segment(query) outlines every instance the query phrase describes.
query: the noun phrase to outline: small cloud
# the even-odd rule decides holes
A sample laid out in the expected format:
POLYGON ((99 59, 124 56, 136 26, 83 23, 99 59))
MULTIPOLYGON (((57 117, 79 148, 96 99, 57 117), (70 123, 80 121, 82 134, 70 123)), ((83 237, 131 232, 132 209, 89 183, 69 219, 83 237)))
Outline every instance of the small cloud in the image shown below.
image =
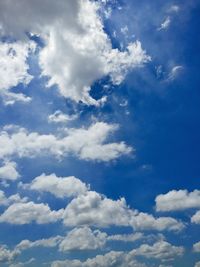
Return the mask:
POLYGON ((168 10, 169 13, 175 13, 179 12, 180 8, 178 5, 174 5, 170 6, 170 8, 168 10))
POLYGON ((179 65, 175 66, 174 66, 170 72, 168 76, 167 81, 172 81, 176 79, 180 74, 183 70, 184 69, 183 66, 179 65))
POLYGON ((171 23, 171 20, 169 16, 163 21, 164 22, 160 24, 162 25, 158 28, 158 31, 164 30, 168 29, 171 23))

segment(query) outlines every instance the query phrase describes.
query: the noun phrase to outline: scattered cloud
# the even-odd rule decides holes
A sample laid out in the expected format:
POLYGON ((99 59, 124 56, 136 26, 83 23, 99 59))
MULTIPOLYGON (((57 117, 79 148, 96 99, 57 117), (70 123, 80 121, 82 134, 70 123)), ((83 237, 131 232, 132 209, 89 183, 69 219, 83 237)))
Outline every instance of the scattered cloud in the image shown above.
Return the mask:
POLYGON ((20 175, 17 170, 17 164, 15 162, 11 161, 5 161, 3 166, 0 167, 0 179, 4 180, 8 180, 13 181, 19 178, 20 176, 20 175))
POLYGON ((172 190, 166 194, 162 194, 157 196, 155 202, 156 200, 156 210, 159 211, 172 211, 183 210, 191 208, 200 208, 200 191, 198 190, 194 190, 193 192, 189 192, 186 190, 181 190, 175 191, 177 190, 172 190))
POLYGON ((34 190, 41 192, 48 192, 59 198, 73 197, 86 193, 86 192, 89 188, 89 186, 88 186, 81 181, 75 177, 72 176, 68 177, 58 177, 54 174, 46 175, 44 173, 32 180, 31 184, 25 184, 21 186, 25 188, 25 189, 29 189, 34 190))
POLYGON ((78 116, 76 115, 70 115, 66 114, 59 110, 58 110, 53 113, 54 114, 49 115, 48 120, 51 124, 51 122, 56 123, 67 123, 67 122, 75 120, 78 116))
POLYGON ((200 250, 200 242, 198 242, 194 244, 193 247, 194 252, 198 252, 199 254, 200 250))
POLYGON ((158 28, 158 31, 165 30, 167 30, 169 27, 171 23, 171 18, 169 16, 163 21, 164 22, 160 24, 162 25, 158 28))
POLYGON ((191 222, 196 224, 200 224, 200 211, 198 211, 192 216, 191 221, 191 222))
POLYGON ((4 130, 0 132, 0 158, 7 158, 16 155, 20 157, 33 157, 44 154, 52 155, 58 157, 63 157, 69 155, 74 155, 81 159, 87 160, 108 161, 115 159, 123 155, 129 154, 132 150, 132 148, 128 146, 123 142, 115 143, 105 143, 105 142, 110 134, 117 130, 117 125, 109 124, 102 122, 96 122, 88 128, 81 128, 77 129, 71 128, 66 128, 62 133, 63 137, 52 135, 54 134, 45 134, 41 135, 36 132, 29 133, 26 129, 22 128, 18 129, 16 132, 10 133, 4 130))

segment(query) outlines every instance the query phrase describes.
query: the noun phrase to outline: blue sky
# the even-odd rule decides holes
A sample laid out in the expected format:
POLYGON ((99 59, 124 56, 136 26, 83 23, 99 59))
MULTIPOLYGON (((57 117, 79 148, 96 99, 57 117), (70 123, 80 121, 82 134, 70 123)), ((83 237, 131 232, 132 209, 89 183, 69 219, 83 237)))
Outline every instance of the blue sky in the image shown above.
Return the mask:
POLYGON ((103 0, 93 1, 87 0, 31 1, 23 0, 18 3, 4 0, 0 4, 0 118, 0 265, 4 267, 39 266, 62 267, 97 267, 200 267, 200 194, 199 181, 200 169, 199 165, 200 135, 199 48, 200 40, 198 31, 200 6, 197 0, 185 1, 131 1, 103 0))

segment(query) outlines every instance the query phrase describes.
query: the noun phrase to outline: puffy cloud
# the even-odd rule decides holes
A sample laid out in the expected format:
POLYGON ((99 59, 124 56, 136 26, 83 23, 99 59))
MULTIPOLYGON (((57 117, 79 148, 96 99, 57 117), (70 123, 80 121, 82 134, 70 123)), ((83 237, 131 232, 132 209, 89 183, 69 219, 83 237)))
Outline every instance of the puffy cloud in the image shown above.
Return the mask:
POLYGON ((191 222, 196 224, 200 224, 200 211, 198 211, 192 216, 191 221, 191 222))
POLYGON ((178 231, 183 229, 184 225, 171 217, 167 217, 155 218, 151 215, 145 213, 141 213, 136 210, 132 210, 127 206, 124 198, 115 201, 97 193, 93 191, 88 191, 87 194, 78 196, 78 197, 73 199, 67 206, 64 211, 63 218, 64 224, 68 226, 87 225, 105 227, 112 225, 125 226, 131 226, 135 229, 143 230, 147 230, 151 229, 160 231, 167 230, 178 231))
POLYGON ((194 244, 193 247, 194 252, 200 252, 200 242, 198 242, 194 244))
POLYGON ((27 84, 31 81, 32 77, 28 72, 29 67, 26 61, 30 53, 30 52, 34 50, 34 44, 31 42, 25 43, 21 42, 9 43, 4 43, 0 42, 0 75, 1 79, 0 84, 0 94, 3 98, 3 100, 6 105, 13 104, 17 101, 26 102, 30 102, 31 98, 26 96, 21 93, 15 93, 10 91, 11 88, 16 86, 21 83, 28 85, 27 84))
POLYGON ((193 192, 189 192, 186 190, 181 190, 175 191, 177 190, 172 190, 166 194, 162 194, 157 196, 155 202, 156 200, 156 210, 159 211, 173 211, 182 210, 190 208, 199 208, 200 206, 200 191, 198 190, 194 190, 193 192))
POLYGON ((42 74, 49 77, 49 81, 47 86, 58 85, 60 94, 77 102, 81 101, 89 105, 98 105, 105 101, 105 97, 98 101, 90 96, 90 89, 94 82, 105 76, 110 76, 111 80, 114 84, 120 84, 123 80, 128 70, 141 66, 151 59, 142 48, 139 41, 129 44, 124 51, 112 48, 111 40, 105 32, 103 22, 98 12, 101 3, 96 1, 82 0, 68 1, 60 0, 55 3, 45 0, 42 4, 37 0, 33 2, 23 0, 16 4, 14 6, 5 0, 0 3, 0 21, 3 31, 7 34, 12 34, 21 38, 25 32, 32 32, 40 35, 44 40, 46 46, 40 51, 39 60, 42 71, 42 74), (16 15, 20 18, 17 22, 12 19, 16 15), (26 14, 21 12, 26 8, 26 14))
POLYGON ((123 252, 120 252, 112 251, 104 255, 98 255, 94 258, 90 258, 88 259, 84 262, 82 262, 78 260, 70 260, 60 261, 56 261, 51 264, 51 267, 64 267, 68 266, 73 267, 97 267, 95 266, 102 267, 125 267, 123 266, 130 267, 144 267, 147 265, 138 262, 132 257, 127 253, 123 252))
POLYGON ((21 225, 26 224, 33 222, 35 222, 38 224, 42 224, 55 222, 61 219, 62 217, 63 210, 53 211, 51 211, 51 210, 47 204, 37 204, 31 201, 32 202, 22 203, 15 203, 8 207, 0 217, 0 222, 6 222, 12 224, 17 224, 21 225))
POLYGON ((6 197, 4 191, 0 190, 0 207, 1 205, 3 206, 7 206, 13 203, 23 203, 28 201, 28 198, 27 197, 21 198, 19 194, 15 194, 8 197, 6 197))
POLYGON ((53 155, 57 157, 62 157, 71 154, 77 156, 81 159, 87 160, 91 160, 108 161, 115 159, 125 154, 129 154, 132 150, 132 148, 127 146, 124 142, 114 143, 105 143, 109 135, 113 132, 117 130, 117 126, 112 124, 108 124, 103 122, 96 122, 88 128, 83 128, 75 129, 73 128, 67 129, 61 134, 65 135, 62 137, 51 134, 45 134, 41 135, 36 132, 30 133, 23 128, 18 129, 16 132, 10 133, 6 131, 0 132, 0 158, 4 158, 9 157, 16 155, 20 157, 34 157, 43 153, 53 155))
POLYGON ((75 120, 77 117, 77 115, 71 115, 71 116, 62 112, 63 111, 58 110, 53 113, 54 114, 49 115, 48 120, 49 122, 58 123, 65 123, 69 121, 75 120))
POLYGON ((20 176, 20 175, 17 170, 17 164, 14 162, 10 161, 6 161, 3 166, 0 167, 0 179, 5 180, 9 180, 13 181, 19 178, 20 176))
POLYGON ((99 231, 100 230, 96 230, 92 231, 90 228, 86 227, 81 227, 83 228, 76 228, 69 232, 65 238, 63 239, 59 245, 59 249, 60 251, 79 250, 94 250, 100 248, 104 246, 106 242, 107 234, 99 231))
POLYGON ((142 256, 147 258, 151 258, 158 259, 163 261, 167 260, 171 260, 178 256, 182 256, 184 252, 184 248, 180 246, 179 247, 171 245, 171 244, 165 241, 162 240, 157 242, 152 245, 146 244, 142 244, 139 248, 132 250, 131 254, 137 256, 142 256))
POLYGON ((23 262, 13 263, 8 266, 10 267, 25 267, 30 264, 34 262, 35 260, 35 258, 31 258, 30 260, 23 262))
POLYGON ((75 177, 72 176, 68 177, 58 177, 54 174, 46 175, 47 174, 42 174, 34 179, 29 185, 24 185, 25 188, 27 188, 41 192, 48 192, 54 195, 59 198, 72 197, 85 193, 88 189, 88 188, 85 184, 75 177))
POLYGON ((9 262, 13 260, 18 254, 19 253, 15 250, 11 251, 7 248, 8 247, 4 245, 0 245, 0 262, 9 262))

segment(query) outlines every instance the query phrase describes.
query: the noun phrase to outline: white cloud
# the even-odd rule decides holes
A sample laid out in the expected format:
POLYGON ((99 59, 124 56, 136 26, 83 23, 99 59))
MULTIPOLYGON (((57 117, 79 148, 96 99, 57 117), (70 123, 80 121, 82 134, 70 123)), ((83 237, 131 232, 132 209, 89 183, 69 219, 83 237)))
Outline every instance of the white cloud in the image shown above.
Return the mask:
POLYGON ((27 240, 23 240, 14 248, 17 250, 21 252, 21 251, 32 248, 37 247, 43 247, 50 248, 55 247, 60 243, 63 238, 64 237, 59 236, 55 236, 55 237, 48 238, 46 239, 42 239, 34 241, 27 240))
POLYGON ((176 5, 171 5, 169 9, 168 8, 168 12, 172 13, 175 12, 175 13, 179 12, 180 8, 180 6, 176 5))
POLYGON ((70 115, 66 114, 59 110, 58 110, 53 113, 54 114, 49 115, 48 120, 49 122, 58 123, 65 123, 69 121, 75 120, 77 117, 77 115, 70 115))
POLYGON ((192 216, 191 221, 191 222, 196 224, 200 224, 200 211, 198 211, 192 216))
POLYGON ((8 207, 0 217, 0 222, 6 222, 12 224, 20 224, 18 225, 28 224, 32 222, 36 222, 38 224, 42 224, 55 222, 61 219, 62 217, 63 210, 53 211, 51 211, 51 210, 47 204, 42 204, 44 203, 37 204, 31 201, 32 202, 22 203, 15 203, 8 207))
POLYGON ((60 261, 56 261, 51 264, 51 267, 64 267, 68 266, 73 267, 97 267, 95 266, 102 267, 125 267, 123 266, 130 267, 144 267, 147 265, 140 263, 134 259, 127 253, 119 251, 120 252, 114 251, 112 251, 104 255, 98 255, 94 258, 90 258, 88 259, 84 262, 82 262, 78 260, 70 260, 60 261))
POLYGON ((200 261, 198 262, 196 262, 194 267, 200 267, 200 261))
POLYGON ((184 68, 183 66, 179 65, 175 66, 171 69, 171 70, 168 76, 167 81, 172 81, 176 79, 180 74, 183 70, 184 68))
POLYGON ((63 216, 63 221, 66 226, 74 226, 81 225, 105 227, 112 225, 123 226, 131 226, 137 230, 147 230, 151 229, 161 231, 167 230, 178 231, 183 229, 184 225, 171 217, 167 217, 155 218, 151 215, 144 213, 139 212, 136 210, 132 210, 127 206, 124 198, 115 201, 107 198, 93 191, 88 191, 87 194, 78 196, 78 197, 73 199, 66 207, 63 216))
POLYGON ((119 84, 123 81, 128 70, 141 66, 150 60, 150 58, 141 47, 141 43, 137 41, 128 45, 126 51, 120 51, 117 49, 113 49, 110 39, 105 32, 103 23, 98 13, 100 6, 100 2, 85 0, 79 0, 69 1, 61 0, 55 3, 46 0, 41 4, 39 0, 33 2, 23 0, 14 6, 5 0, 0 3, 0 22, 4 31, 7 35, 11 34, 20 38, 27 31, 38 34, 45 40, 45 47, 40 51, 39 62, 42 70, 42 74, 49 77, 49 81, 47 86, 58 85, 60 94, 77 102, 81 101, 88 105, 98 105, 105 101, 105 97, 98 101, 91 97, 89 93, 92 85, 97 80, 105 76, 109 75, 114 84, 119 84), (12 19, 16 16, 20 18, 17 22, 12 19), (26 8, 26 13, 22 12, 26 8))
POLYGON ((8 197, 6 197, 4 191, 0 190, 0 206, 7 206, 13 203, 23 203, 28 201, 28 198, 27 197, 21 198, 19 194, 15 194, 8 197))
POLYGON ((23 128, 18 129, 16 132, 10 133, 4 130, 0 132, 0 158, 5 158, 10 157, 16 155, 20 157, 34 157, 43 154, 49 154, 57 157, 61 157, 66 156, 70 154, 77 156, 81 159, 87 160, 91 160, 108 161, 118 158, 122 155, 129 154, 132 150, 132 148, 127 146, 124 142, 114 143, 105 143, 111 133, 117 130, 117 125, 109 124, 101 122, 96 122, 87 129, 83 128, 75 129, 74 128, 66 129, 62 133, 63 137, 50 134, 45 134, 41 135, 36 132, 30 133, 23 128))
POLYGON ((4 245, 0 245, 0 263, 3 262, 9 262, 13 260, 18 254, 18 252, 14 250, 15 251, 11 251, 7 248, 8 247, 4 245))
POLYGON ((194 252, 200 252, 200 242, 198 242, 194 244, 193 247, 194 252))
POLYGON ((130 242, 134 242, 143 238, 144 238, 144 234, 142 233, 135 233, 133 234, 128 234, 112 235, 107 237, 107 240, 110 241, 117 241, 130 242))
POLYGON ((59 250, 63 252, 63 251, 76 250, 95 250, 101 248, 105 245, 107 236, 107 234, 97 230, 92 231, 90 228, 86 227, 81 227, 83 228, 76 228, 69 232, 65 238, 63 239, 59 245, 59 250))
POLYGON ((189 192, 186 190, 181 190, 175 191, 177 190, 173 190, 171 191, 170 191, 166 194, 162 194, 157 196, 155 202, 156 200, 156 210, 159 211, 173 211, 182 210, 190 208, 200 208, 200 190, 194 190, 193 192, 189 192))
POLYGON ((171 23, 171 20, 169 16, 163 21, 164 22, 160 24, 162 25, 158 28, 159 32, 160 30, 164 30, 168 29, 171 23))
POLYGON ((48 192, 59 198, 73 197, 78 195, 83 194, 89 189, 89 187, 74 176, 66 177, 58 177, 54 174, 47 175, 45 174, 41 174, 41 175, 35 178, 31 183, 32 184, 28 184, 22 185, 26 188, 27 188, 41 192, 48 192))
POLYGON ((157 242, 152 245, 146 244, 142 244, 139 248, 132 250, 131 254, 137 256, 142 256, 147 258, 151 258, 158 259, 162 261, 168 260, 172 260, 176 257, 178 256, 182 256, 184 252, 184 248, 180 246, 181 247, 174 246, 167 242, 162 240, 157 242))
POLYGON ((9 180, 13 181, 19 178, 20 176, 20 175, 17 170, 17 164, 14 162, 10 161, 6 161, 5 163, 4 161, 4 165, 0 167, 0 179, 5 180, 9 180))
POLYGON ((29 67, 26 61, 28 57, 30 52, 34 50, 34 44, 31 42, 25 43, 21 42, 9 43, 4 43, 0 42, 0 75, 1 79, 0 84, 0 94, 3 98, 3 100, 6 105, 13 104, 17 101, 26 102, 30 102, 31 98, 26 96, 21 93, 15 93, 10 91, 11 88, 16 86, 21 83, 28 85, 27 84, 31 81, 32 77, 28 72, 29 67))
POLYGON ((13 263, 8 266, 10 267, 25 267, 30 264, 34 262, 35 260, 35 258, 31 258, 30 260, 23 262, 13 263))

